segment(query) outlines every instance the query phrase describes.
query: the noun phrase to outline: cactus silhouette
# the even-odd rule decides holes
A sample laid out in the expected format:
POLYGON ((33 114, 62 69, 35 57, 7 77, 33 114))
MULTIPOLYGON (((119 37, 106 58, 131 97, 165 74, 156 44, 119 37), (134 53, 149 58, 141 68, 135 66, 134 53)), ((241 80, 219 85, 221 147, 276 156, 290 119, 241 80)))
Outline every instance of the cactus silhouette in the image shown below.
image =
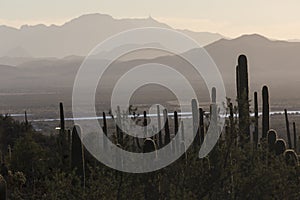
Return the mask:
POLYGON ((286 149, 286 144, 284 140, 282 139, 277 139, 274 146, 275 152, 276 155, 280 155, 283 154, 286 149))
POLYGON ((200 140, 201 144, 203 143, 204 139, 204 133, 205 135, 204 130, 204 112, 202 108, 199 108, 199 116, 200 114, 199 120, 199 124, 200 136, 200 140))
POLYGON ((143 113, 143 121, 144 133, 144 137, 147 137, 147 114, 145 110, 143 113))
POLYGON ((212 103, 216 103, 216 88, 214 87, 213 86, 212 91, 211 97, 212 103))
POLYGON ((212 88, 211 97, 212 101, 210 105, 210 126, 212 126, 213 130, 217 131, 218 127, 217 121, 218 119, 217 106, 216 101, 216 88, 214 87, 212 88))
POLYGON ((191 102, 192 110, 193 126, 193 134, 195 139, 194 141, 194 145, 198 145, 200 144, 199 129, 199 119, 197 101, 194 99, 193 98, 191 102))
POLYGON ((174 131, 175 135, 177 135, 179 127, 179 123, 178 125, 179 121, 178 120, 178 115, 177 111, 174 111, 174 129, 175 133, 174 131))
POLYGON ((275 130, 271 129, 270 129, 267 134, 268 147, 270 151, 273 151, 274 149, 275 143, 277 139, 277 132, 275 130))
POLYGON ((293 129, 294 143, 294 149, 297 153, 297 135, 296 128, 296 124, 297 123, 293 122, 293 129))
POLYGON ((185 152, 186 150, 185 143, 184 128, 184 124, 182 120, 181 122, 181 137, 180 148, 181 152, 185 152))
POLYGON ((160 110, 159 105, 157 105, 157 115, 158 129, 159 133, 158 131, 158 143, 157 141, 159 148, 163 146, 162 137, 162 133, 161 129, 162 129, 161 125, 161 121, 160 110))
POLYGON ((297 155, 295 151, 291 149, 289 149, 285 151, 284 154, 286 164, 290 166, 298 166, 299 164, 298 156, 297 155))
POLYGON ((106 115, 104 111, 103 113, 103 132, 106 137, 103 137, 103 146, 104 150, 107 150, 107 141, 108 143, 106 136, 107 138, 108 133, 107 130, 107 126, 106 115))
POLYGON ((75 170, 76 175, 81 178, 83 185, 85 185, 85 166, 84 151, 83 146, 81 140, 81 128, 77 125, 76 124, 73 128, 72 133, 72 139, 71 158, 71 167, 74 171, 75 170))
POLYGON ((259 131, 258 124, 259 124, 258 119, 258 97, 257 92, 254 92, 254 110, 255 120, 254 124, 255 122, 254 127, 255 125, 253 136, 253 141, 255 145, 255 147, 257 147, 258 141, 258 129, 259 131))
POLYGON ((262 114, 262 137, 265 138, 269 129, 269 95, 268 88, 267 86, 263 86, 262 91, 262 99, 263 103, 262 114))
POLYGON ((287 111, 288 110, 284 109, 285 116, 286 128, 287 133, 288 143, 289 149, 292 149, 291 135, 290 134, 289 121, 287 111))
POLYGON ((28 119, 27 112, 26 109, 24 114, 25 116, 25 124, 26 130, 28 128, 29 124, 28 119))
POLYGON ((157 150, 156 145, 153 139, 149 138, 148 138, 144 140, 143 149, 143 153, 147 153, 152 152, 156 150, 157 150))
POLYGON ((239 129, 240 133, 241 141, 249 141, 250 139, 249 115, 249 97, 248 78, 248 74, 247 57, 244 55, 240 55, 238 59, 238 64, 236 68, 236 73, 237 93, 238 108, 239 118, 239 129))
MULTIPOLYGON (((174 132, 175 136, 178 134, 179 126, 178 114, 177 111, 174 111, 174 132)), ((179 147, 180 145, 180 140, 176 140, 176 143, 174 143, 174 151, 175 151, 181 147, 179 147)))
POLYGON ((182 120, 181 123, 181 140, 184 141, 185 141, 184 130, 184 124, 182 120))
POLYGON ((121 113, 120 108, 121 107, 117 106, 117 117, 116 121, 117 121, 116 127, 117 137, 117 143, 120 143, 118 144, 123 145, 123 136, 122 127, 121 122, 122 124, 121 113))
POLYGON ((168 114, 166 109, 164 109, 163 112, 164 120, 165 124, 164 126, 165 134, 164 143, 165 145, 169 143, 170 141, 170 136, 169 125, 168 118, 168 114))
POLYGON ((59 145, 59 147, 61 155, 61 161, 63 166, 67 166, 69 162, 69 158, 68 158, 70 153, 69 150, 69 146, 67 142, 67 136, 65 126, 64 108, 64 107, 62 102, 59 103, 60 121, 60 128, 58 141, 59 145))
POLYGON ((65 131, 65 125, 64 110, 63 103, 61 102, 59 103, 60 113, 60 129, 61 133, 64 133, 65 131))
POLYGON ((0 200, 6 200, 7 198, 7 185, 5 180, 1 174, 0 177, 0 200))
POLYGON ((230 131, 227 129, 229 128, 227 125, 226 140, 229 144, 230 145, 232 145, 232 143, 236 143, 235 132, 236 132, 234 119, 234 115, 233 104, 230 102, 228 106, 229 106, 229 121, 230 131))

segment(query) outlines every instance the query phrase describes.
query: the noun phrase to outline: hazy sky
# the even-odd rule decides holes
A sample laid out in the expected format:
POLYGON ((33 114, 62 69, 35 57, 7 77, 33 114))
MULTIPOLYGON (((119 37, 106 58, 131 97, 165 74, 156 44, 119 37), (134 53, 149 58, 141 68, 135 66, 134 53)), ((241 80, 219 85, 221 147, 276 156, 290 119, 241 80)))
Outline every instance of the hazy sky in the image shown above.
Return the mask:
POLYGON ((142 18, 147 17, 151 14, 152 17, 160 21, 165 22, 175 28, 184 28, 199 31, 204 31, 217 32, 230 37, 235 37, 245 33, 258 33, 272 38, 285 39, 300 39, 300 0, 200 0, 102 0, 6 0, 0 0, 0 24, 8 25, 18 27, 23 24, 35 24, 39 23, 52 24, 61 24, 66 21, 83 14, 92 13, 102 13, 111 15, 115 18, 142 18))

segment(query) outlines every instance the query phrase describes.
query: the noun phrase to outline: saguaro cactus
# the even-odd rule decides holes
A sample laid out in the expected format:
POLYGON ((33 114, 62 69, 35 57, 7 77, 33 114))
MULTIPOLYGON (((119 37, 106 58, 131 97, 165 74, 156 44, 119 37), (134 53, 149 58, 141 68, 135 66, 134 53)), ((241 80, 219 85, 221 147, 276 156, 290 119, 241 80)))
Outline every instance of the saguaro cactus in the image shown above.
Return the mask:
POLYGON ((241 134, 240 137, 241 137, 241 141, 249 141, 250 137, 249 116, 249 98, 248 77, 248 72, 247 59, 245 55, 240 55, 238 59, 238 64, 236 68, 236 72, 237 92, 238 109, 239 113, 239 130, 241 134))
POLYGON ((200 114, 199 121, 200 136, 200 140, 201 144, 203 143, 204 139, 204 112, 202 108, 199 108, 199 116, 200 114))
POLYGON ((7 198, 7 185, 5 180, 1 174, 0 177, 0 200, 6 200, 7 198))
POLYGON ((153 139, 149 138, 148 138, 144 140, 143 149, 143 153, 147 153, 152 152, 157 150, 156 145, 153 139))
MULTIPOLYGON (((236 130, 235 125, 234 115, 233 104, 230 102, 228 106, 229 106, 229 114, 230 112, 229 119, 229 123, 230 129, 229 134, 225 137, 227 142, 229 143, 227 144, 230 144, 234 142, 234 144, 236 143, 236 139, 235 134, 236 130)), ((227 132, 225 133, 228 133, 228 129, 227 132)))
POLYGON ((284 154, 285 160, 287 165, 292 166, 298 166, 299 164, 298 156, 297 155, 295 151, 291 149, 289 149, 285 151, 284 154))
POLYGON ((165 132, 165 136, 164 141, 165 139, 164 144, 167 145, 170 141, 170 133, 169 129, 168 116, 167 109, 164 109, 163 112, 164 120, 165 124, 164 128, 165 132))
POLYGON ((177 111, 174 111, 174 133, 176 136, 178 132, 179 124, 177 123, 179 123, 178 119, 178 115, 177 111))
POLYGON ((59 103, 60 119, 60 128, 58 140, 60 152, 61 152, 61 161, 63 166, 67 166, 69 162, 69 147, 67 141, 67 135, 65 127, 65 123, 64 110, 63 103, 61 102, 59 103))
POLYGON ((122 126, 121 122, 122 123, 121 115, 120 106, 117 106, 117 120, 116 118, 117 122, 116 126, 117 138, 117 143, 121 144, 122 146, 123 144, 123 137, 122 126))
POLYGON ((163 146, 162 139, 161 123, 160 109, 158 104, 157 106, 157 114, 158 128, 158 132, 159 130, 158 135, 158 142, 157 142, 159 147, 162 147, 163 146))
POLYGON ((81 128, 77 125, 76 124, 73 128, 72 133, 72 140, 71 159, 71 167, 80 178, 81 178, 83 185, 85 185, 85 166, 84 151, 83 146, 81 140, 81 128))
POLYGON ((65 133, 65 125, 64 110, 63 104, 61 101, 59 105, 60 111, 60 129, 61 133, 65 133))
POLYGON ((277 139, 277 132, 275 130, 271 129, 268 131, 267 137, 268 143, 268 147, 270 151, 273 151, 274 150, 274 146, 277 139))
POLYGON ((297 123, 293 122, 293 128, 294 142, 294 149, 297 153, 297 135, 296 128, 296 124, 297 123))
POLYGON ((286 125, 286 129, 287 133, 288 143, 289 149, 292 149, 292 145, 290 132, 289 123, 287 111, 288 110, 284 109, 285 117, 286 125))
POLYGON ((107 141, 108 143, 106 136, 107 138, 108 133, 107 135, 107 126, 106 115, 104 111, 103 114, 103 132, 106 137, 103 137, 103 147, 105 151, 107 148, 107 141))
POLYGON ((218 118, 218 114, 216 100, 216 89, 214 86, 212 89, 211 95, 211 99, 212 101, 210 105, 210 126, 212 126, 213 130, 217 131, 218 127, 218 122, 217 124, 218 118))
POLYGON ((194 99, 192 99, 191 103, 192 107, 192 111, 193 125, 193 133, 195 138, 194 143, 196 145, 200 144, 199 131, 199 119, 198 110, 197 101, 194 99))
POLYGON ((214 87, 212 87, 212 92, 211 96, 213 104, 214 103, 216 103, 216 98, 217 100, 216 93, 216 88, 214 87))
POLYGON ((25 109, 25 126, 27 129, 29 124, 28 120, 27 111, 25 109))
POLYGON ((262 91, 262 99, 263 103, 262 116, 262 137, 265 138, 266 138, 268 130, 269 130, 269 95, 268 88, 267 86, 263 86, 262 91))
POLYGON ((286 144, 284 140, 282 139, 277 139, 274 146, 275 152, 276 155, 280 155, 283 154, 286 149, 286 144))
POLYGON ((258 122, 259 124, 258 119, 258 99, 257 92, 254 92, 254 106, 255 122, 255 129, 253 135, 253 141, 255 145, 255 147, 257 147, 258 141, 258 122))
POLYGON ((144 137, 147 137, 147 114, 145 110, 143 113, 143 121, 144 133, 144 137))
POLYGON ((185 142, 184 131, 184 124, 182 120, 181 123, 181 143, 180 144, 181 152, 185 152, 186 150, 184 140, 185 142))
MULTIPOLYGON (((179 125, 178 115, 177 111, 174 111, 174 130, 175 138, 178 133, 179 127, 179 125)), ((176 143, 174 143, 174 151, 179 148, 180 144, 179 140, 176 140, 176 143)))

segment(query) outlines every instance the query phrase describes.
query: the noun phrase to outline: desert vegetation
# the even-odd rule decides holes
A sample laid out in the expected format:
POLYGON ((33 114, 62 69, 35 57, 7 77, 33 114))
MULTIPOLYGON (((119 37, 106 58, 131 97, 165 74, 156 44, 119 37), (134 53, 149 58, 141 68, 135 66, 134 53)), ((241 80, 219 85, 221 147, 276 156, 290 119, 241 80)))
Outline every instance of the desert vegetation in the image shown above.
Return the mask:
MULTIPOLYGON (((50 135, 43 134, 34 130, 27 118, 26 112, 24 121, 20 122, 7 115, 0 116, 0 143, 1 153, 0 200, 11 199, 173 199, 299 199, 300 193, 300 168, 298 156, 300 146, 296 123, 291 123, 286 109, 284 118, 286 125, 287 141, 279 137, 276 130, 270 129, 269 107, 270 99, 268 86, 262 86, 262 102, 258 102, 258 91, 253 94, 254 102, 250 101, 247 58, 245 55, 240 55, 236 69, 236 86, 237 94, 235 100, 227 99, 227 116, 224 129, 217 144, 207 157, 199 160, 198 155, 199 149, 204 140, 208 128, 218 116, 216 100, 216 89, 211 87, 212 99, 209 112, 199 107, 195 100, 191 100, 193 127, 189 127, 195 136, 193 143, 187 150, 183 143, 173 143, 172 151, 182 148, 185 152, 182 157, 169 166, 157 171, 143 174, 132 174, 113 170, 99 162, 86 150, 81 141, 81 130, 79 126, 66 127, 63 103, 59 103, 60 119, 59 133, 50 135), (262 123, 259 125, 258 104, 262 105, 262 123), (254 104, 254 116, 250 115, 250 103, 254 104)), ((107 112, 103 112, 103 119, 101 123, 104 133, 114 143, 122 148, 136 152, 150 152, 155 151, 170 143, 176 134, 180 134, 180 139, 184 142, 184 130, 179 128, 181 120, 176 110, 173 117, 169 117, 166 110, 158 111, 157 118, 163 117, 165 123, 158 125, 160 131, 155 136, 144 139, 140 139, 124 134, 121 127, 111 122, 108 116, 120 121, 129 114, 134 122, 146 126, 148 122, 147 112, 138 113, 134 107, 130 107, 124 114, 118 108, 116 117, 107 112)), ((103 148, 108 148, 107 141, 104 140, 103 148)), ((116 157, 117 162, 123 162, 116 157)))

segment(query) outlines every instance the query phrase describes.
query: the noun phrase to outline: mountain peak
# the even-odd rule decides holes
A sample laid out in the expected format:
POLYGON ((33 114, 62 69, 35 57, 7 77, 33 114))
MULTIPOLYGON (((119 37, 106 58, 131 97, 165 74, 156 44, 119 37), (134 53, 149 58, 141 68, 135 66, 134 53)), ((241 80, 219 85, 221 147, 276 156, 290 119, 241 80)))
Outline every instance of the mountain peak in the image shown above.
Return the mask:
POLYGON ((72 24, 76 23, 75 24, 83 22, 90 22, 88 23, 92 22, 104 20, 113 20, 113 17, 109 15, 105 14, 95 13, 91 13, 93 14, 85 14, 71 20, 65 23, 64 25, 72 24))
POLYGON ((245 45, 252 44, 264 44, 272 42, 273 41, 266 37, 256 33, 252 34, 245 34, 233 39, 229 38, 222 38, 219 40, 215 42, 208 45, 208 46, 213 45, 215 45, 215 43, 219 43, 220 42, 224 44, 231 44, 235 43, 239 45, 247 44, 245 45))
MULTIPOLYGON (((127 30, 146 27, 169 28, 167 29, 176 30, 168 25, 157 20, 150 15, 148 17, 140 18, 115 18, 106 14, 94 13, 92 14, 86 14, 70 20, 62 25, 53 25, 47 26, 42 24, 34 25, 23 25, 20 29, 12 30, 4 27, 0 27, 0 43, 8 45, 0 45, 0 57, 8 54, 17 55, 28 55, 27 51, 34 57, 64 57, 70 55, 85 55, 98 44, 111 36, 127 30), (8 49, 12 49, 8 53, 8 49)), ((177 30, 188 35, 196 40, 201 45, 206 45, 221 38, 222 36, 216 34, 177 30)))
POLYGON ((22 25, 20 28, 20 30, 31 29, 42 29, 47 28, 47 26, 43 24, 31 25, 29 25, 25 24, 27 25, 22 25))
POLYGON ((239 36, 241 37, 236 38, 236 40, 242 39, 245 40, 253 40, 251 39, 265 41, 269 41, 271 40, 266 37, 261 35, 260 35, 256 33, 252 34, 246 34, 239 36))

